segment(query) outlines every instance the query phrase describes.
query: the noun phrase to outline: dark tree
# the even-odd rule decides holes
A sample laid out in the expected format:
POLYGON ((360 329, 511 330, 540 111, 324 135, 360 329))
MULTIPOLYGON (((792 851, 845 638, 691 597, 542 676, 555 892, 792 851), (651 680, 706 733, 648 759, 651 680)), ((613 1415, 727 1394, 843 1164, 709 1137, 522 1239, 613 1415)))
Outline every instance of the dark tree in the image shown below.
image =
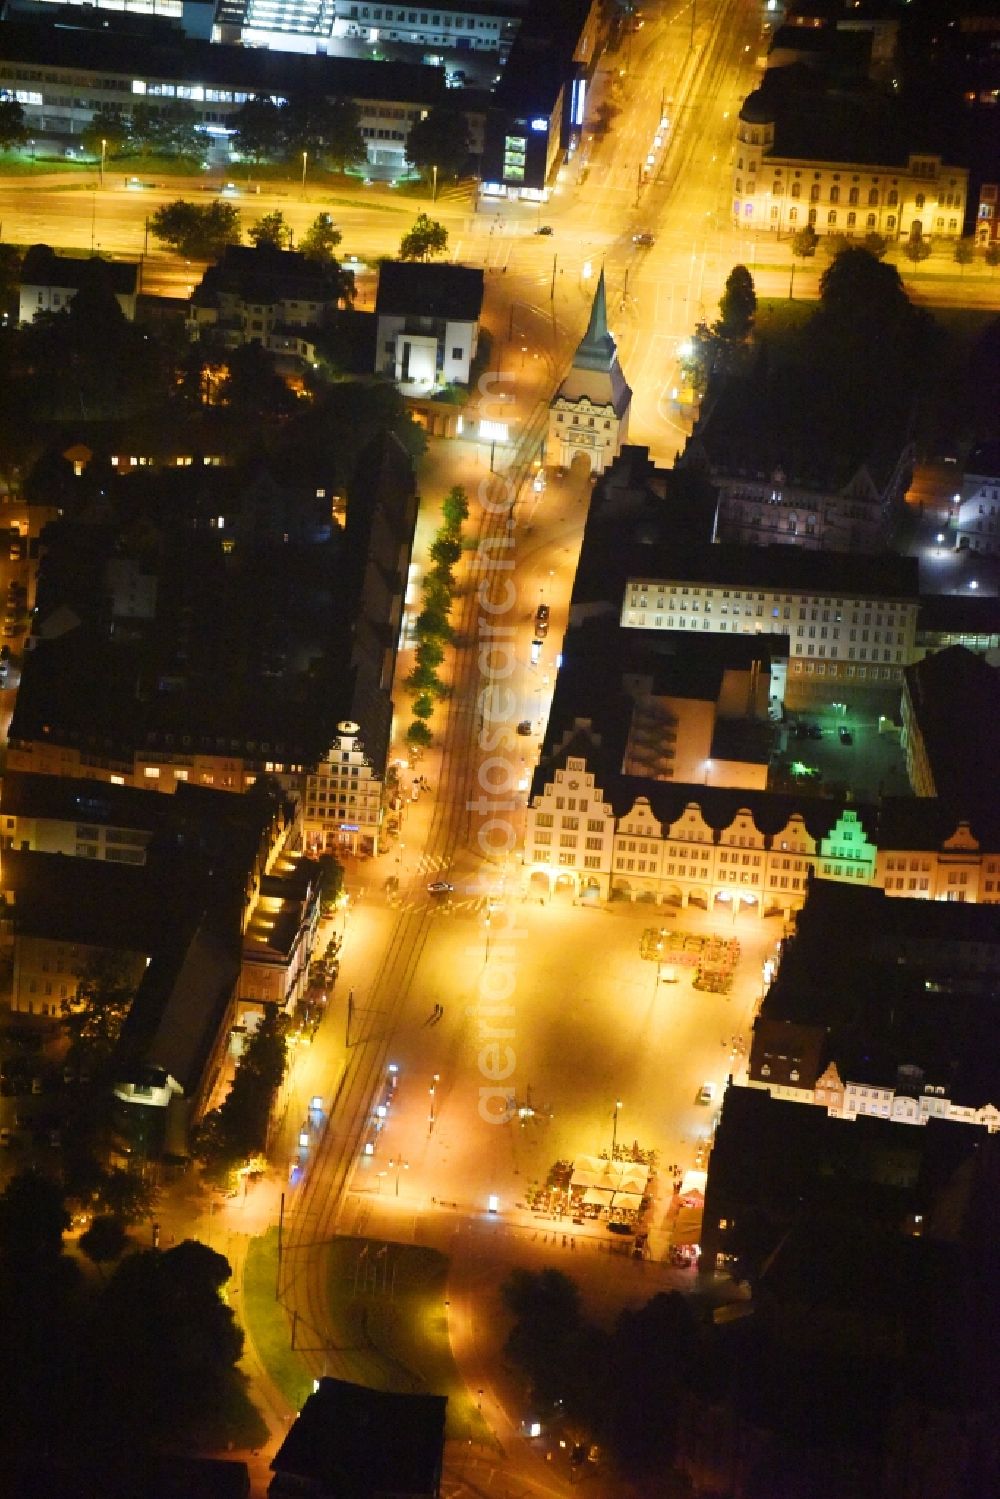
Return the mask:
POLYGON ((184 1441, 220 1417, 224 1403, 239 1386, 234 1370, 244 1347, 233 1313, 218 1294, 232 1272, 226 1260, 205 1246, 187 1240, 173 1250, 132 1253, 119 1263, 100 1297, 89 1339, 94 1380, 100 1380, 105 1418, 121 1424, 124 1439, 184 1441))
POLYGON ((357 105, 351 100, 326 98, 322 96, 299 96, 288 101, 279 111, 285 157, 294 163, 304 155, 318 164, 329 163, 340 171, 367 159, 367 149, 360 127, 360 115, 357 105))
POLYGON ((199 117, 191 104, 184 101, 176 101, 157 108, 147 105, 137 104, 132 111, 132 134, 136 145, 145 152, 169 156, 199 156, 205 149, 205 137, 199 117))
POLYGON ((440 533, 430 545, 429 554, 432 562, 444 572, 449 572, 460 557, 462 548, 460 539, 449 533, 440 533))
POLYGON ((274 1006, 269 1006, 240 1059, 232 1086, 221 1106, 206 1116, 197 1133, 194 1153, 210 1168, 219 1171, 229 1170, 265 1148, 273 1098, 283 1078, 287 1059, 286 1048, 287 1018, 274 1006))
POLYGON ((0 150, 8 150, 12 147, 23 144, 28 139, 28 133, 24 118, 24 112, 22 106, 14 100, 2 100, 0 104, 0 150))
POLYGON ((74 1058, 87 1064, 94 1070, 101 1071, 107 1066, 135 994, 135 983, 125 963, 121 958, 109 954, 93 958, 79 980, 76 995, 63 1001, 63 1026, 70 1038, 70 1051, 74 1058))
POLYGON ((274 356, 257 343, 248 343, 234 350, 228 358, 228 373, 221 386, 221 397, 238 415, 255 419, 261 419, 290 413, 296 405, 296 397, 276 370, 274 356))
POLYGON ((456 533, 460 531, 463 523, 468 518, 469 506, 467 494, 461 486, 455 486, 448 493, 442 503, 442 508, 445 528, 456 533))
POLYGON ((737 265, 730 272, 719 304, 721 315, 715 330, 724 338, 738 342, 745 341, 752 331, 757 305, 753 279, 749 270, 744 265, 737 265))
POLYGON ((299 249, 307 258, 327 265, 336 266, 337 262, 333 252, 342 242, 342 233, 336 226, 331 215, 323 212, 316 217, 300 240, 299 249))
POLYGON ((102 1174, 96 1185, 92 1199, 103 1215, 110 1216, 126 1224, 136 1223, 148 1217, 154 1207, 158 1194, 155 1185, 137 1173, 114 1167, 102 1174))
POLYGON ((913 263, 917 264, 928 258, 931 253, 931 244, 920 235, 911 235, 903 245, 903 255, 913 263))
POLYGON ((470 150, 467 118, 463 110, 440 104, 429 110, 423 119, 414 121, 410 129, 406 149, 407 159, 427 179, 431 179, 435 166, 441 179, 458 177, 467 165, 470 150))
POLYGON ((107 1216, 95 1217, 88 1229, 79 1237, 80 1250, 98 1267, 119 1259, 123 1253, 128 1241, 127 1234, 123 1225, 118 1218, 107 1216))
POLYGON ((428 261, 432 255, 442 254, 446 251, 448 242, 448 231, 438 221, 430 219, 426 213, 420 212, 412 227, 401 239, 398 258, 405 261, 410 260, 428 261))
POLYGON ((29 1269, 61 1255, 63 1235, 71 1224, 61 1187, 51 1179, 30 1170, 14 1175, 0 1196, 0 1258, 5 1266, 15 1269, 29 1269))
POLYGON ((280 210, 276 210, 266 214, 247 229, 247 237, 256 248, 267 247, 280 250, 289 244, 292 232, 280 210))
POLYGON ((130 123, 122 111, 111 106, 103 106, 93 114, 90 122, 81 133, 80 140, 87 152, 100 159, 102 153, 102 141, 108 158, 123 155, 130 145, 132 138, 130 123))
POLYGON ((160 207, 150 216, 150 227, 155 237, 189 259, 206 260, 217 258, 228 244, 238 243, 240 238, 239 210, 230 203, 220 200, 201 206, 181 199, 160 207))
POLYGON ((240 156, 257 164, 266 161, 275 161, 280 158, 284 149, 284 136, 280 107, 268 99, 255 98, 246 102, 232 118, 235 133, 234 144, 240 156))
POLYGON ((815 230, 811 224, 808 224, 793 234, 790 242, 793 255, 802 258, 807 258, 815 255, 818 242, 818 237, 815 230))

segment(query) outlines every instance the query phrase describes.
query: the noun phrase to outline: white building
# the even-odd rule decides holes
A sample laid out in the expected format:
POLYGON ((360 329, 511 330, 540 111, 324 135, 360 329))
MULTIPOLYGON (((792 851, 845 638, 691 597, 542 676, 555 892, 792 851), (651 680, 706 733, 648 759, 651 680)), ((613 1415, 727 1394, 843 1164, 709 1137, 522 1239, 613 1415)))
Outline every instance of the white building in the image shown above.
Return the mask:
POLYGON ((994 441, 978 445, 970 454, 966 463, 954 522, 956 550, 968 550, 992 554, 1000 553, 1000 442, 994 441))
POLYGON ((84 258, 60 255, 42 243, 30 247, 24 256, 20 277, 18 321, 22 324, 31 323, 39 313, 59 313, 67 309, 83 286, 104 284, 111 290, 125 317, 134 320, 138 287, 138 263, 124 261, 114 262, 98 257, 84 258))
POLYGON ((482 306, 484 278, 482 270, 447 264, 387 261, 380 267, 376 304, 376 371, 417 392, 452 383, 468 385, 478 345, 479 318, 482 306))
POLYGON ((785 633, 790 641, 789 687, 818 677, 863 687, 901 681, 904 668, 913 660, 918 604, 914 559, 801 551, 783 546, 748 549, 726 544, 663 556, 663 574, 628 577, 621 610, 621 624, 627 628, 725 633, 785 633))

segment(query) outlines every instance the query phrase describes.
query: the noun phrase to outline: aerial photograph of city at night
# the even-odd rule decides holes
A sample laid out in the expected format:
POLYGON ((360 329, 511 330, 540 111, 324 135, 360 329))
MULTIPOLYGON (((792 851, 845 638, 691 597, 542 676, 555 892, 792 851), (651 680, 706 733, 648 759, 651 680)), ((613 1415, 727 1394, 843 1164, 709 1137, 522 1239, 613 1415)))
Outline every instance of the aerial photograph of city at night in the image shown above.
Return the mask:
POLYGON ((396 0, 0 0, 0 1206, 0 1497, 26 1499, 1000 1499, 1000 0, 436 0, 423 12, 396 0))

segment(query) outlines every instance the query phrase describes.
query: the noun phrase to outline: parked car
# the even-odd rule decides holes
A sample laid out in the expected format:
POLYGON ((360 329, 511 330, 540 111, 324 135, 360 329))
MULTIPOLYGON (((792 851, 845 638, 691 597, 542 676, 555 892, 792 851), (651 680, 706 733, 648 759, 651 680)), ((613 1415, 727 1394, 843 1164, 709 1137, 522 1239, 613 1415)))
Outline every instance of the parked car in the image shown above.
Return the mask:
POLYGON ((853 736, 850 730, 842 726, 839 730, 839 738, 841 743, 845 745, 851 745, 853 742, 853 736))
POLYGON ((548 605, 543 603, 538 606, 535 617, 535 634, 537 639, 543 639, 547 634, 549 626, 550 611, 548 605))
POLYGON ((437 895, 447 894, 453 892, 454 886, 449 882, 442 880, 438 880, 427 884, 428 894, 437 895))
POLYGON ((518 723, 516 733, 521 736, 530 736, 532 732, 532 725, 530 720, 524 720, 518 723))
POLYGON ((8 1148, 13 1144, 14 1138, 12 1130, 8 1127, 0 1127, 0 1147, 8 1148))
POLYGON ((655 242, 655 236, 648 232, 640 232, 633 235, 632 240, 635 245, 646 247, 652 246, 655 242))
POLYGON ((531 642, 530 660, 532 666, 537 665, 540 658, 543 642, 540 640, 536 639, 531 642))
POLYGON ((553 232, 551 225, 541 225, 535 230, 535 234, 539 236, 551 236, 553 232))

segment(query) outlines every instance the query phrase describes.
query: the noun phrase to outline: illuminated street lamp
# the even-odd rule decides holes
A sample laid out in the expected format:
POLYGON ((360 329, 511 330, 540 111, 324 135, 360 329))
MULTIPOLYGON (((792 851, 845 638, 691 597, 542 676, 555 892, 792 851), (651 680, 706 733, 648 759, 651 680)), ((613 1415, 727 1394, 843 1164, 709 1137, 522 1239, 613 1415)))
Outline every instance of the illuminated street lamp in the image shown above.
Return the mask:
POLYGON ((395 1195, 398 1199, 399 1193, 399 1189, 400 1175, 403 1170, 409 1169, 409 1162, 402 1160, 398 1161, 390 1160, 388 1164, 390 1169, 395 1169, 395 1195))
POLYGON ((617 1133, 619 1113, 622 1107, 622 1099, 616 1099, 613 1117, 613 1137, 612 1154, 611 1158, 613 1163, 615 1158, 617 1143, 617 1133))
POLYGON ((100 174, 100 186, 103 191, 104 185, 104 181, 106 154, 107 143, 106 139, 102 138, 101 143, 100 174))
POLYGON ((429 1091, 430 1098, 429 1129, 429 1134, 432 1133, 435 1122, 435 1101, 436 1087, 440 1080, 440 1074, 435 1073, 429 1091))
POLYGON ((302 156, 302 194, 305 195, 307 170, 308 152, 303 149, 302 156))

